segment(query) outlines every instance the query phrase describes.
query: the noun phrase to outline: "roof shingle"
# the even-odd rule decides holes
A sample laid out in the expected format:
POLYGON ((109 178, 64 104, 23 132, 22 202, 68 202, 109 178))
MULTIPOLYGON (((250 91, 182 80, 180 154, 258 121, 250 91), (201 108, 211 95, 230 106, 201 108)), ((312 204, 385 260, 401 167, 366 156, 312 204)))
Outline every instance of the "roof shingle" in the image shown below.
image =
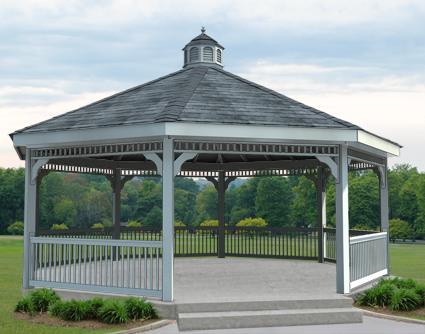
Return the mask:
POLYGON ((189 67, 147 83, 116 94, 91 104, 42 122, 17 131, 14 133, 57 131, 72 129, 82 129, 96 127, 165 122, 207 122, 227 124, 248 124, 269 125, 291 127, 315 127, 353 129, 359 129, 359 127, 296 101, 281 94, 218 68, 205 66, 189 67))

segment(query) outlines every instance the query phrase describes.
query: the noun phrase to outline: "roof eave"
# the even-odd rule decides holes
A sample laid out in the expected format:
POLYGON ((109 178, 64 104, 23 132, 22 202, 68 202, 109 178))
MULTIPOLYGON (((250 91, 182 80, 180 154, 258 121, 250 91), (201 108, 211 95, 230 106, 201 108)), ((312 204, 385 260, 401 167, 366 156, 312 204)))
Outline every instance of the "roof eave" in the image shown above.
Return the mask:
POLYGON ((175 138, 185 138, 195 140, 214 140, 274 142, 312 142, 335 143, 358 143, 381 152, 380 155, 391 156, 399 156, 401 146, 392 142, 359 129, 288 127, 268 125, 250 125, 224 124, 193 122, 164 122, 160 123, 154 123, 131 125, 115 126, 59 131, 16 133, 12 137, 17 153, 21 156, 19 148, 24 147, 34 148, 41 147, 56 147, 60 146, 117 142, 121 143, 157 139, 166 136, 171 136, 175 138))

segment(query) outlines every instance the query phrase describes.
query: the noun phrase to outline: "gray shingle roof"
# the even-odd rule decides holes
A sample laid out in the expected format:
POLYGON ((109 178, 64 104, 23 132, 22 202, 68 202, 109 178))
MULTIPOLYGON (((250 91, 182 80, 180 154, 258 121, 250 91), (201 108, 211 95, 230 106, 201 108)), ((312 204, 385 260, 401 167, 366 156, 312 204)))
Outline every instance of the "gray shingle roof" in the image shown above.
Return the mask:
POLYGON ((53 131, 133 124, 155 123, 162 122, 206 122, 226 124, 244 124, 298 127, 311 127, 353 129, 359 129, 359 127, 296 101, 276 92, 215 67, 199 66, 184 69, 139 86, 127 90, 80 108, 17 131, 14 133, 21 133, 53 131))
POLYGON ((221 48, 223 49, 225 48, 221 45, 214 39, 208 35, 203 32, 202 33, 191 40, 186 46, 190 44, 191 45, 197 44, 201 44, 206 42, 208 43, 215 44, 221 48))

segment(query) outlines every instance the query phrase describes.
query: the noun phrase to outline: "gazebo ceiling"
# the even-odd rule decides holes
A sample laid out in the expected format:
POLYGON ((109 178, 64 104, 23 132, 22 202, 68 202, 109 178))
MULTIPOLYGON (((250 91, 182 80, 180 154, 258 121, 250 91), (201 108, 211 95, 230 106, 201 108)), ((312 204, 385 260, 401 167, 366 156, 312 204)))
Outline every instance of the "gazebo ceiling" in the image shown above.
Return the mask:
MULTIPOLYGON (((241 141, 305 143, 353 143, 380 150, 384 154, 398 155, 400 145, 367 132, 355 125, 308 106, 279 93, 221 69, 224 47, 203 32, 201 34, 184 47, 185 59, 184 69, 116 94, 80 108, 14 132, 11 136, 19 154, 23 159, 26 147, 58 147, 66 145, 100 143, 124 143, 145 138, 149 140, 166 136, 178 138, 195 138, 199 140, 224 140, 231 138, 235 141, 241 141)), ((263 156, 256 159, 268 159, 263 156)))

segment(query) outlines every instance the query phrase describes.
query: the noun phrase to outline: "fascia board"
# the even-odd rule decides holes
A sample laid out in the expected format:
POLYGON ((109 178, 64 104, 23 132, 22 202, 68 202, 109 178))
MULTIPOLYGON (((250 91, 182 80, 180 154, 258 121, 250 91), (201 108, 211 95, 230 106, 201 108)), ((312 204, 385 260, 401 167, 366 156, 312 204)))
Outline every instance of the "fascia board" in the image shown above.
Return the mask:
POLYGON ((374 135, 361 130, 360 131, 359 129, 358 134, 357 142, 382 151, 386 152, 392 156, 399 156, 400 154, 400 147, 397 145, 378 137, 374 135))

